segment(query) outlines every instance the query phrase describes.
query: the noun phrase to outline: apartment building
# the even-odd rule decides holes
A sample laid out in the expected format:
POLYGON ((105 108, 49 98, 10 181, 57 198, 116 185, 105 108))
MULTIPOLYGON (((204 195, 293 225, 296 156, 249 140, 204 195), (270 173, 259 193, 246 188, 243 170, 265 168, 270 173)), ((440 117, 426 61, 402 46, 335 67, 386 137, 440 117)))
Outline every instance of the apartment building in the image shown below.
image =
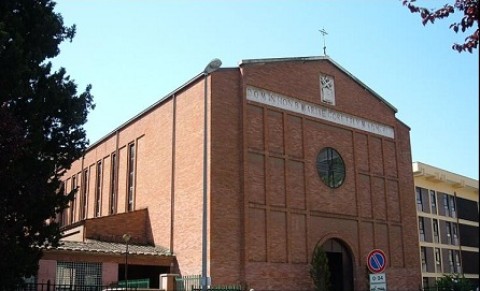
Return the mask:
POLYGON ((421 162, 413 162, 413 169, 417 210, 420 253, 420 259, 423 288, 434 287, 436 279, 446 274, 457 274, 462 275, 471 280, 475 287, 479 285, 479 200, 478 181, 464 176, 449 172, 421 162))

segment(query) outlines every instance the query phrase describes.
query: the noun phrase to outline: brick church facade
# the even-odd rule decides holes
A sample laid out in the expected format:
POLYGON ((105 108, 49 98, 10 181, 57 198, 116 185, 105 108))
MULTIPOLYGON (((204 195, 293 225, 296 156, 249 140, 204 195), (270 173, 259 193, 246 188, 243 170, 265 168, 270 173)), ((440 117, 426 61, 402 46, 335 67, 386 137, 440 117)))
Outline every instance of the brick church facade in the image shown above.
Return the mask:
POLYGON ((89 147, 83 158, 75 162, 65 176, 66 191, 78 188, 75 200, 59 218, 67 235, 63 249, 47 250, 45 256, 49 264, 62 261, 80 261, 87 255, 90 262, 98 261, 108 276, 103 276, 102 283, 106 284, 123 278, 123 255, 108 248, 123 246, 122 234, 130 234, 132 247, 150 246, 150 250, 131 254, 129 270, 152 264, 158 272, 192 275, 201 273, 203 188, 204 96, 208 96, 207 156, 208 272, 213 284, 240 284, 256 290, 310 290, 314 287, 308 271, 313 251, 319 245, 325 250, 329 258, 334 290, 368 290, 367 254, 374 249, 382 249, 387 258, 385 271, 388 290, 417 290, 421 285, 411 153, 408 127, 395 117, 397 109, 328 57, 295 58, 243 60, 238 67, 218 69, 207 76, 200 74, 89 147), (95 256, 87 245, 111 243, 95 256), (66 248, 80 241, 86 246, 82 249, 66 248))

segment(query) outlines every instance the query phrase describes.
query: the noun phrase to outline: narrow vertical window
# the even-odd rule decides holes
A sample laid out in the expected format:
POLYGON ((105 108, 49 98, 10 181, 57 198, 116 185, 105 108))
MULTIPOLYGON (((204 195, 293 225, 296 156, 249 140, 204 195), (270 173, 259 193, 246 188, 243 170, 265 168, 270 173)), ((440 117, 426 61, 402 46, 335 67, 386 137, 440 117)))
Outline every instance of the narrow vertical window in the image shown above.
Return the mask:
POLYGON ((425 232, 424 223, 424 219, 423 217, 419 217, 419 233, 420 239, 421 241, 425 241, 425 232))
MULTIPOLYGON (((72 200, 71 199, 70 208, 71 208, 70 213, 70 224, 71 224, 75 221, 74 216, 75 218, 75 207, 76 193, 75 193, 72 200)), ((73 175, 72 178, 71 187, 72 191, 76 189, 77 188, 76 179, 76 175, 73 175)))
POLYGON ((455 197, 453 196, 449 196, 449 201, 450 215, 448 216, 453 217, 455 218, 456 216, 455 201, 455 197))
POLYGON ((419 211, 423 211, 423 205, 422 192, 422 188, 418 187, 416 187, 416 193, 417 209, 419 211))
POLYGON ((134 198, 135 166, 135 146, 133 143, 128 145, 128 167, 127 188, 127 211, 133 211, 134 209, 134 198))
POLYGON ((111 156, 111 167, 110 188, 110 201, 109 210, 110 214, 115 214, 116 212, 116 199, 117 201, 116 194, 116 175, 117 171, 116 160, 116 155, 114 152, 111 156))
POLYGON ((443 204, 445 212, 445 216, 450 216, 450 211, 448 199, 448 195, 447 194, 443 194, 443 204))
POLYGON ((458 273, 462 273, 461 263, 460 260, 460 255, 459 251, 455 250, 454 252, 455 258, 455 272, 458 273))
POLYGON ((427 270, 427 264, 426 249, 425 247, 421 247, 421 260, 422 268, 422 272, 426 272, 427 270))
POLYGON ((430 190, 431 207, 431 210, 432 214, 437 214, 437 205, 436 196, 436 192, 432 190, 430 190))
POLYGON ((428 277, 423 277, 423 290, 429 290, 430 286, 429 288, 429 282, 428 277))
POLYGON ((86 219, 87 217, 87 207, 88 187, 88 170, 84 170, 83 176, 82 189, 82 194, 81 201, 82 205, 81 212, 81 219, 86 219))
POLYGON ((447 240, 447 244, 451 244, 453 243, 452 236, 452 229, 451 224, 450 222, 446 222, 446 232, 447 240))
MULTIPOLYGON (((66 209, 64 209, 58 214, 57 219, 58 222, 60 227, 64 226, 66 224, 65 221, 65 213, 66 209)), ((65 181, 61 181, 60 187, 60 191, 64 196, 67 194, 66 191, 65 181)))
POLYGON ((438 221, 437 219, 433 219, 433 229, 434 241, 435 243, 439 243, 440 242, 439 237, 439 228, 438 221))
POLYGON ((452 244, 457 245, 459 245, 458 237, 457 232, 458 232, 457 229, 457 225, 456 223, 452 223, 451 225, 452 239, 452 244))
POLYGON ((449 271, 450 273, 454 273, 455 272, 454 265, 455 267, 454 262, 454 254, 453 250, 448 250, 448 255, 449 271))
POLYGON ((442 272, 441 263, 441 255, 440 250, 439 248, 435 248, 435 257, 436 267, 436 271, 437 273, 441 273, 442 272))
POLYGON ((97 164, 96 177, 96 181, 95 200, 95 217, 99 217, 101 214, 101 201, 102 173, 102 163, 100 160, 97 164))

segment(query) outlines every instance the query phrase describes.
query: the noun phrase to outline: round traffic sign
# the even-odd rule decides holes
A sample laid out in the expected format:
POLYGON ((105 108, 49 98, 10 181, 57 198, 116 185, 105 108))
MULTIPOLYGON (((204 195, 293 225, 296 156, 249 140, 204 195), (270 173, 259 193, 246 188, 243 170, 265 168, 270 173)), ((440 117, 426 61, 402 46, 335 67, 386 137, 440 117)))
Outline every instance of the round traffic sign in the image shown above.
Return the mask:
POLYGON ((367 259, 367 265, 369 270, 373 273, 380 273, 384 271, 386 267, 386 259, 385 255, 383 251, 379 249, 374 249, 368 254, 367 259))

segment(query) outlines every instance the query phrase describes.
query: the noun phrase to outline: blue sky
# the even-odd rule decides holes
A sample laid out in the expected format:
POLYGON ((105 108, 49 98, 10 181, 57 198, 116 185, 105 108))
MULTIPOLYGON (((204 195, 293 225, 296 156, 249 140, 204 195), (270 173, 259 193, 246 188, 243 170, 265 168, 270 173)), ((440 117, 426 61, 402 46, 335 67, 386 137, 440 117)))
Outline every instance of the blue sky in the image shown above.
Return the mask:
MULTIPOLYGON (((411 128, 412 160, 423 162, 459 174, 478 179, 479 159, 479 82, 478 52, 460 54, 450 48, 454 42, 462 42, 466 35, 453 33, 448 26, 461 16, 458 12, 448 19, 438 21, 433 25, 422 26, 420 17, 402 6, 401 0, 281 1, 222 1, 98 0, 94 1, 74 0, 59 0, 55 10, 63 16, 66 25, 77 24, 77 33, 72 43, 63 42, 59 56, 53 60, 55 66, 63 66, 83 91, 87 84, 92 84, 96 107, 85 126, 90 141, 95 142, 138 113, 201 72, 210 59, 221 58, 224 67, 236 67, 242 59, 319 56, 323 55, 323 39, 319 30, 323 28, 329 33, 326 37, 327 55, 375 91, 398 109, 397 117, 411 128)), ((431 8, 441 7, 450 0, 439 1, 417 1, 431 8)))

